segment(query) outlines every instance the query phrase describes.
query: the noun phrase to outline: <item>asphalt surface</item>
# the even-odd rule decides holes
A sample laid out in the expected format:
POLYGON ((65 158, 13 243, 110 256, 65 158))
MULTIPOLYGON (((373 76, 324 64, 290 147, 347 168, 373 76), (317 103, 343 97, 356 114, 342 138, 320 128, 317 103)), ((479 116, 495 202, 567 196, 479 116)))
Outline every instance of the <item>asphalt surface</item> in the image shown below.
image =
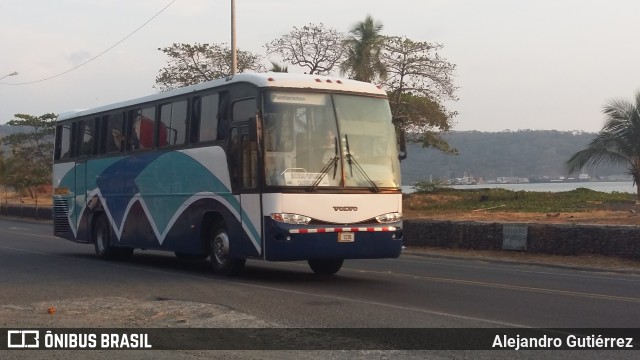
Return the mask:
MULTIPOLYGON (((0 220, 0 306, 22 306, 33 303, 111 297, 141 301, 166 300, 215 305, 245 315, 248 322, 257 321, 270 326, 314 328, 318 327, 483 328, 529 327, 540 328, 639 328, 640 321, 640 276, 636 275, 534 265, 404 254, 399 259, 346 261, 343 269, 334 277, 315 276, 304 262, 272 263, 249 260, 242 276, 230 278, 211 274, 207 262, 181 260, 166 252, 136 251, 130 260, 111 262, 95 259, 92 245, 78 244, 53 237, 50 224, 0 220)), ((321 358, 513 358, 516 352, 331 352, 315 354, 321 358)), ((571 351, 561 353, 567 358, 634 358, 634 352, 593 352, 571 351)), ((216 353, 223 357, 268 358, 275 353, 216 353)), ((523 358, 556 358, 557 352, 516 353, 523 358)), ((183 352, 180 356, 199 359, 201 352, 183 352)), ((11 352, 9 358, 20 358, 22 354, 11 352)), ((135 358, 146 358, 139 351, 135 358)), ((292 358, 299 358, 301 354, 295 353, 292 358)))

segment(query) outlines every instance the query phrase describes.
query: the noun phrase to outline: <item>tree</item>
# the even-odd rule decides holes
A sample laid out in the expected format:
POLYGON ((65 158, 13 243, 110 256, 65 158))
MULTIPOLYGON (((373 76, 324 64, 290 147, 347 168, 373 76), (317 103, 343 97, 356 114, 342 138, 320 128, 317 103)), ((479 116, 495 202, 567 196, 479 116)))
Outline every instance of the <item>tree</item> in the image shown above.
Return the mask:
POLYGON ((417 42, 404 37, 386 37, 382 47, 380 58, 387 71, 387 78, 384 85, 388 92, 393 116, 406 118, 404 125, 405 130, 418 136, 408 138, 422 143, 426 147, 433 147, 445 152, 456 153, 455 149, 451 148, 441 136, 443 132, 449 131, 453 124, 453 119, 457 113, 447 110, 442 103, 447 100, 457 100, 452 78, 455 66, 439 56, 437 51, 442 49, 443 45, 424 42, 417 42))
POLYGON ((7 168, 3 153, 0 150, 0 186, 6 190, 7 182, 7 168))
POLYGON ((288 73, 288 67, 285 65, 281 65, 273 61, 271 61, 272 66, 270 70, 269 71, 273 72, 288 73))
POLYGON ((423 147, 436 149, 448 154, 458 154, 457 149, 451 146, 443 137, 444 133, 450 131, 452 126, 452 117, 456 114, 446 110, 441 104, 424 95, 418 95, 409 92, 405 93, 401 93, 398 102, 398 106, 391 103, 392 113, 395 112, 394 116, 404 118, 404 121, 395 124, 406 131, 410 135, 406 138, 408 142, 421 143, 423 147))
POLYGON ((57 114, 49 113, 39 116, 35 116, 24 114, 14 114, 15 119, 6 123, 11 126, 23 127, 29 131, 8 135, 0 141, 9 146, 11 156, 4 161, 4 184, 14 187, 17 191, 28 190, 31 197, 37 197, 37 188, 41 185, 51 183, 53 139, 57 114))
MULTIPOLYGON (((174 43, 172 46, 158 49, 168 56, 167 66, 161 69, 156 78, 156 83, 162 92, 185 86, 225 77, 231 75, 231 49, 225 44, 194 44, 174 43)), ((260 73, 266 70, 260 62, 262 57, 247 51, 237 51, 238 60, 237 65, 238 72, 255 71, 260 73)))
POLYGON ((382 80, 386 79, 387 73, 386 68, 381 60, 381 54, 382 48, 385 38, 381 33, 383 25, 375 21, 369 14, 365 20, 355 25, 350 32, 351 36, 344 41, 346 49, 346 59, 341 65, 341 74, 347 74, 352 78, 359 81, 372 82, 378 79, 382 80))
POLYGON ((328 74, 336 65, 342 61, 344 53, 344 35, 336 30, 331 28, 326 28, 322 23, 305 25, 301 28, 295 27, 287 34, 266 44, 267 54, 276 54, 282 57, 284 61, 303 67, 308 69, 308 74, 328 74))
POLYGON ((566 167, 569 173, 577 172, 588 166, 593 166, 613 164, 622 164, 628 166, 628 173, 633 177, 633 182, 637 189, 637 200, 640 201, 640 91, 636 93, 634 103, 624 100, 612 100, 604 106, 603 112, 607 118, 602 129, 586 148, 572 155, 566 163, 566 167))

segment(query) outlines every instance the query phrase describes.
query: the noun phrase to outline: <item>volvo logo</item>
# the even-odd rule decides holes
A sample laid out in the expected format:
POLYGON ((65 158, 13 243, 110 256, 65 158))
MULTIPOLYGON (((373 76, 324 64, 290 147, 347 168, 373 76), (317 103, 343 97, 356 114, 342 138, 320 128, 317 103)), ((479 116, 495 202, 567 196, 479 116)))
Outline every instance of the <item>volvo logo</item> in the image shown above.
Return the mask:
POLYGON ((358 207, 352 206, 333 206, 334 211, 358 211, 358 207))

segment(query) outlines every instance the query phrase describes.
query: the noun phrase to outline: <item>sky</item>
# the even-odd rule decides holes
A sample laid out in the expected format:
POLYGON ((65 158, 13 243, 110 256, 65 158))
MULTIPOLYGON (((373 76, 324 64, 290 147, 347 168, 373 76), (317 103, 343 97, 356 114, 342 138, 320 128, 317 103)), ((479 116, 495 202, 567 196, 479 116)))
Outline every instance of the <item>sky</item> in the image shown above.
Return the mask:
MULTIPOLYGON (((612 99, 632 100, 640 87, 640 49, 638 45, 640 1, 634 0, 372 0, 326 0, 319 2, 295 0, 236 0, 237 48, 265 55, 264 44, 308 23, 318 23, 345 32, 369 15, 384 25, 382 34, 442 44, 439 55, 456 65, 454 80, 459 101, 446 103, 447 108, 458 112, 453 130, 462 131, 549 130, 598 132, 604 123, 603 106, 612 99)), ((5 123, 18 113, 38 115, 90 108, 156 93, 155 78, 168 59, 158 49, 176 43, 230 43, 230 0, 177 0, 146 25, 116 46, 111 48, 163 9, 172 0, 0 0, 0 78, 13 72, 19 73, 0 80, 0 123, 5 123), (74 70, 45 81, 39 81, 65 72, 104 52, 101 56, 74 70)), ((291 66, 289 72, 304 72, 291 66)))

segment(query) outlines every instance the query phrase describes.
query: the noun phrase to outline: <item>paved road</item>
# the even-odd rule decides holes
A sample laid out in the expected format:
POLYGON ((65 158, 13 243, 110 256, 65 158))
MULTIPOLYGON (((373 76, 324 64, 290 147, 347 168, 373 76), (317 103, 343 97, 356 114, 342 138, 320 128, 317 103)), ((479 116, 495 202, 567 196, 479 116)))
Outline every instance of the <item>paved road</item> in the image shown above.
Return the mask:
POLYGON ((95 259, 92 245, 76 244, 51 236, 51 225, 45 224, 0 220, 0 305, 11 306, 51 300, 96 297, 118 297, 143 300, 168 299, 220 305, 271 324, 290 327, 511 327, 574 328, 640 327, 640 276, 487 262, 475 260, 449 259, 410 255, 391 260, 346 261, 343 270, 335 277, 317 277, 304 262, 276 263, 249 261, 243 275, 236 278, 227 278, 211 274, 206 262, 191 262, 177 259, 168 253, 137 251, 129 262, 108 262, 95 259))

